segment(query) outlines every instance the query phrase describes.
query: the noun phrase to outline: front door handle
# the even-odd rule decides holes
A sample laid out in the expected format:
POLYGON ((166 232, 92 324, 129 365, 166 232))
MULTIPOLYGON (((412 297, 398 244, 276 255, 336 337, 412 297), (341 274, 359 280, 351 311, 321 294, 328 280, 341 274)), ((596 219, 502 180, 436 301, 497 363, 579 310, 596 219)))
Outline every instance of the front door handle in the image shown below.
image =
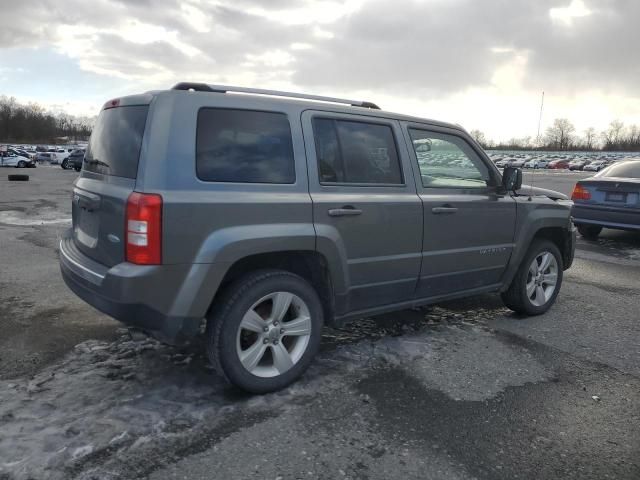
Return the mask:
POLYGON ((452 214, 457 212, 459 208, 453 207, 444 206, 442 207, 433 207, 432 209, 432 213, 437 214, 452 214))
POLYGON ((356 208, 352 206, 343 206, 342 208, 330 209, 328 211, 329 216, 335 217, 344 216, 356 216, 362 214, 362 210, 356 208))

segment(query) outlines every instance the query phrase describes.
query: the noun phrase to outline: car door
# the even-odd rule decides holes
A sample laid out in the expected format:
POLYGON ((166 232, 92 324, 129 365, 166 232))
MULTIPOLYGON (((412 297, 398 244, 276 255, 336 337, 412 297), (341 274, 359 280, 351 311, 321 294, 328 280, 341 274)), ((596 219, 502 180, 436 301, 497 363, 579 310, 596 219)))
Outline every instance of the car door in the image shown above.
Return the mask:
POLYGON ((407 149, 398 121, 371 116, 343 114, 323 111, 305 111, 302 116, 309 175, 310 194, 312 199, 314 225, 317 237, 317 249, 332 261, 338 257, 336 269, 342 269, 344 282, 333 285, 336 302, 336 315, 412 300, 420 268, 423 217, 421 201, 417 194, 407 149))
POLYGON ((500 193, 500 175, 461 131, 418 124, 405 123, 403 131, 407 139, 417 182, 417 190, 423 204, 424 224, 421 271, 415 298, 428 298, 483 289, 498 285, 513 250, 516 215, 516 201, 509 195, 500 193))

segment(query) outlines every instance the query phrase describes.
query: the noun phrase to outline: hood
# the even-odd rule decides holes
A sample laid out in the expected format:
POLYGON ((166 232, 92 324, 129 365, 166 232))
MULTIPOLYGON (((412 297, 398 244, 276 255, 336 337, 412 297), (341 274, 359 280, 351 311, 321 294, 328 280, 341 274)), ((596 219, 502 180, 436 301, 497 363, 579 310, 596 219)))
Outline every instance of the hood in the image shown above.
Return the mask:
POLYGON ((520 189, 516 191, 516 195, 525 196, 531 195, 536 196, 545 196, 553 200, 567 200, 570 198, 568 196, 559 192, 543 188, 538 187, 534 187, 527 185, 523 184, 520 189))

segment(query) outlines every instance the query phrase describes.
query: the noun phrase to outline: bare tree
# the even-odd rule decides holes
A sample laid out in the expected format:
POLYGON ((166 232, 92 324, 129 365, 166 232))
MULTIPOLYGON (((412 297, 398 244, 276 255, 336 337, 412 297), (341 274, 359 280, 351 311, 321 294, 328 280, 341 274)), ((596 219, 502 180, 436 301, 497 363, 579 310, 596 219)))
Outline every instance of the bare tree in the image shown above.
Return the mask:
POLYGON ((555 119, 552 125, 546 131, 545 135, 547 143, 547 147, 554 148, 560 150, 566 150, 571 147, 573 140, 573 135, 575 131, 574 125, 566 118, 562 118, 558 119, 555 119))
POLYGON ((591 150, 594 149, 596 140, 597 138, 597 134, 595 128, 591 127, 588 127, 584 132, 584 145, 587 150, 591 150))
POLYGON ((475 130, 471 130, 470 134, 483 148, 487 148, 488 144, 485 134, 481 131, 477 129, 473 129, 475 130))

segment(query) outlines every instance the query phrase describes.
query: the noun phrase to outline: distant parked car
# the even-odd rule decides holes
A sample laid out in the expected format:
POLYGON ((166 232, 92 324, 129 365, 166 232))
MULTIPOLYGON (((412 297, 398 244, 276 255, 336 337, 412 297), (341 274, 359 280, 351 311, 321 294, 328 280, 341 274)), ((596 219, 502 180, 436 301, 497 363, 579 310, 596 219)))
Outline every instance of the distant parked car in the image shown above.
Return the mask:
POLYGON ((516 158, 518 159, 514 159, 509 163, 509 167, 510 166, 518 168, 523 168, 527 160, 528 159, 522 158, 516 158))
POLYGON ((575 159, 577 160, 572 160, 569 164, 569 170, 573 171, 574 170, 583 170, 585 166, 589 164, 590 162, 589 160, 585 159, 575 159))
POLYGON ((58 164, 59 160, 56 153, 52 152, 40 152, 36 154, 35 160, 40 163, 47 162, 51 163, 52 164, 58 164))
POLYGON ((603 227, 624 230, 640 230, 640 160, 620 162, 606 169, 587 179, 579 181, 573 190, 572 199, 574 203, 572 210, 573 221, 581 235, 586 238, 595 239, 599 234, 603 227))
POLYGON ((495 162, 496 167, 503 168, 507 166, 510 166, 512 161, 515 159, 509 158, 506 159, 502 159, 495 162))
POLYGON ((552 169, 567 169, 569 166, 570 161, 567 159, 556 159, 558 160, 554 160, 549 163, 547 168, 552 169))
POLYGON ((26 157, 20 156, 10 151, 0 152, 0 166, 7 167, 25 168, 34 167, 35 163, 30 159, 26 157))
POLYGON ((543 169, 548 167, 549 161, 548 159, 531 159, 524 164, 524 167, 526 168, 543 169))
POLYGON ((608 166, 606 161, 604 160, 596 160, 584 166, 583 169, 585 171, 593 171, 598 172, 602 170, 608 166))
POLYGON ((36 166, 36 163, 34 159, 34 155, 24 150, 16 148, 9 148, 8 151, 9 152, 20 157, 24 157, 24 158, 28 159, 28 164, 27 166, 31 168, 36 166))
POLYGON ((63 160, 61 165, 63 169, 69 169, 73 168, 77 171, 80 171, 82 167, 82 163, 85 155, 85 150, 81 149, 74 149, 67 158, 63 160))

